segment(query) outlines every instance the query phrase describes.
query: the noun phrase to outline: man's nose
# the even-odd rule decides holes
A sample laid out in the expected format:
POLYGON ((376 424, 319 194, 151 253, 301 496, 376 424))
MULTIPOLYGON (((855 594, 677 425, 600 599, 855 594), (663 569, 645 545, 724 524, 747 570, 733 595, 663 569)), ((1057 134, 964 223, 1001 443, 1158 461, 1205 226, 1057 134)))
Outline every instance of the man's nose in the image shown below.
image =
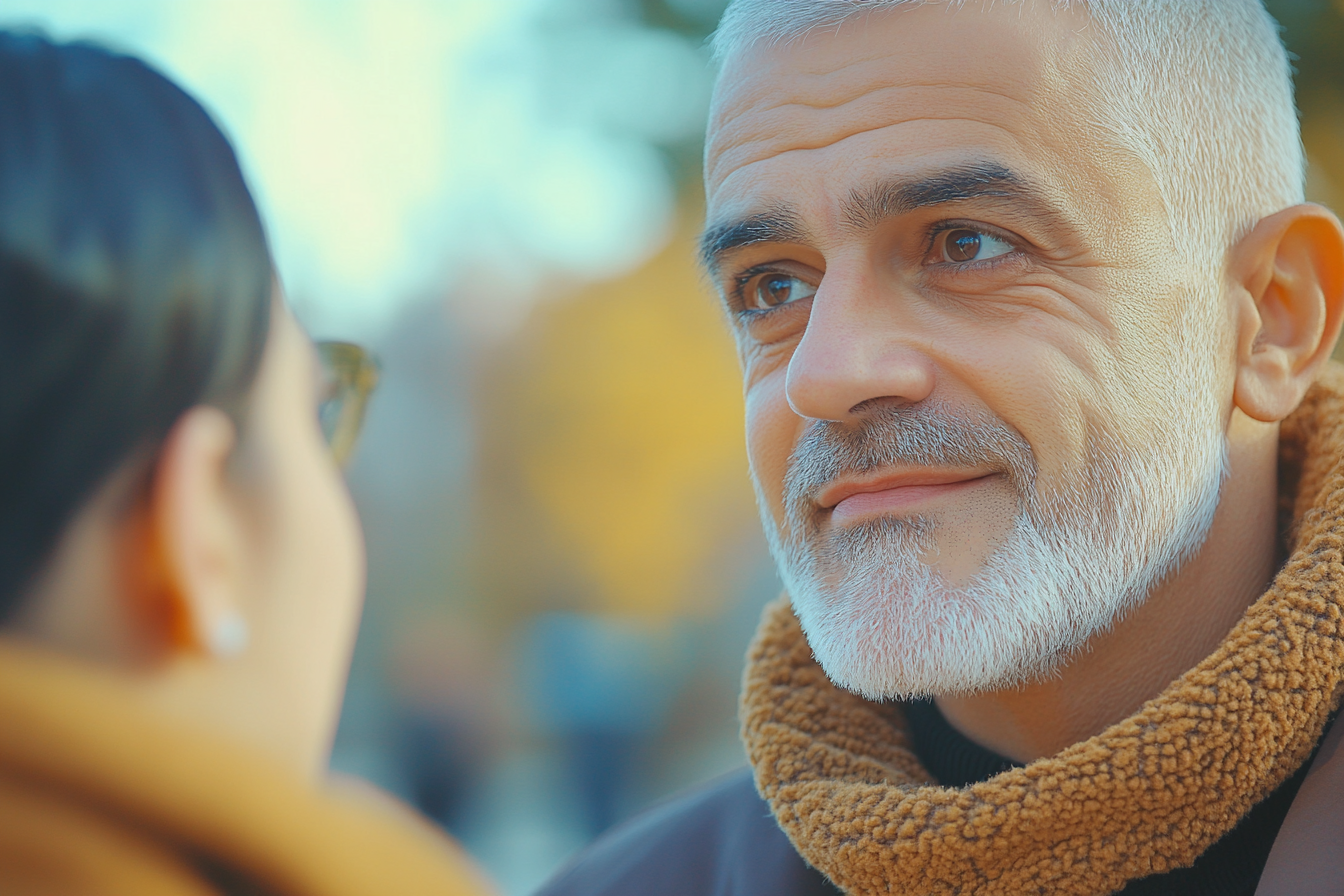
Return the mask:
POLYGON ((867 402, 889 400, 904 404, 921 402, 932 394, 936 382, 935 366, 931 358, 897 322, 899 298, 879 295, 862 283, 837 284, 833 281, 823 283, 813 300, 806 331, 794 351, 786 374, 786 395, 791 408, 801 417, 840 422, 854 422, 867 402))

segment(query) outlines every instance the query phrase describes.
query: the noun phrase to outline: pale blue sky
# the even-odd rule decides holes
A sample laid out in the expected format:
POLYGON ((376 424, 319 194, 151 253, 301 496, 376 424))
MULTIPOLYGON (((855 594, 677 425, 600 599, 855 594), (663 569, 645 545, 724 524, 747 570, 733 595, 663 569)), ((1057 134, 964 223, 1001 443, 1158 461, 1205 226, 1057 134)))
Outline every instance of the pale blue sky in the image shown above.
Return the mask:
POLYGON ((709 81, 702 49, 679 37, 639 26, 622 16, 620 2, 582 0, 0 0, 0 25, 38 25, 57 38, 95 37, 153 61, 203 101, 233 138, 270 228, 282 279, 311 328, 323 335, 343 335, 382 325, 405 302, 449 293, 462 277, 494 283, 491 301, 462 310, 466 326, 509 327, 557 276, 571 282, 627 270, 659 247, 671 223, 673 188, 653 143, 687 138, 702 126, 709 81))

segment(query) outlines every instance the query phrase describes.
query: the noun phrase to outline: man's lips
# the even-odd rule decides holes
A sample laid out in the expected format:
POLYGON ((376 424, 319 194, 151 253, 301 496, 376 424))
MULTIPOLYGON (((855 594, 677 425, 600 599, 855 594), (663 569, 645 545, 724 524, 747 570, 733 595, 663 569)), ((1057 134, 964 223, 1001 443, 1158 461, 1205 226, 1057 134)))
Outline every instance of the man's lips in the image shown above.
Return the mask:
POLYGON ((925 469, 903 471, 863 480, 840 480, 825 488, 816 499, 821 509, 830 511, 832 524, 843 524, 862 517, 908 511, 916 505, 932 499, 943 497, 981 483, 997 473, 981 470, 939 471, 925 469))

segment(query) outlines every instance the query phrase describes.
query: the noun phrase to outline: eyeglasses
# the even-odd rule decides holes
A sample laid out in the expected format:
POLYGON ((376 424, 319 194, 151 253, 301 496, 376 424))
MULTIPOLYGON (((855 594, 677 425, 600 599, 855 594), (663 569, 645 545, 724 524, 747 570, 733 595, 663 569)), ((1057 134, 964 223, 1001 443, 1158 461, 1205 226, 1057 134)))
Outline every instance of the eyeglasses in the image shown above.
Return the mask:
POLYGON ((319 408, 319 418, 324 435, 338 464, 344 466, 351 456, 361 429, 369 398, 379 381, 382 366, 373 354, 360 346, 349 342, 323 341, 315 345, 328 382, 328 393, 319 408))

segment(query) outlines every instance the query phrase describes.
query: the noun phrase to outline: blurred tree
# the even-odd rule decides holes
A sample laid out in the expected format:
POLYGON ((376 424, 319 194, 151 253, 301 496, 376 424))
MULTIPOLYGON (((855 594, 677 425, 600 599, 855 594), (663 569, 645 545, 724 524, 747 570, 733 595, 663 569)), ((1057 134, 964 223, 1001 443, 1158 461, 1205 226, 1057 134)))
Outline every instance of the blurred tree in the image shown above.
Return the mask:
POLYGON ((705 570, 755 522, 741 433, 742 403, 732 342, 693 264, 693 236, 699 211, 689 212, 678 236, 658 257, 630 276, 586 289, 574 297, 541 307, 518 336, 502 346, 483 382, 480 506, 485 536, 480 562, 493 592, 511 597, 507 603, 534 609, 562 608, 662 618, 712 615, 722 607, 721 593, 704 587, 705 570))
POLYGON ((1338 91, 1344 88, 1344 3, 1339 0, 1267 0, 1267 8, 1283 27, 1285 43, 1296 58, 1297 84, 1300 104, 1310 105, 1318 91, 1324 89, 1338 91))
MULTIPOLYGON (((1295 86, 1302 124, 1302 136, 1308 159, 1307 198, 1330 207, 1344 215, 1344 0, 1268 0, 1267 7, 1284 28, 1284 41, 1295 58, 1295 86)), ((1335 358, 1344 362, 1344 345, 1344 340, 1335 350, 1335 358)))

